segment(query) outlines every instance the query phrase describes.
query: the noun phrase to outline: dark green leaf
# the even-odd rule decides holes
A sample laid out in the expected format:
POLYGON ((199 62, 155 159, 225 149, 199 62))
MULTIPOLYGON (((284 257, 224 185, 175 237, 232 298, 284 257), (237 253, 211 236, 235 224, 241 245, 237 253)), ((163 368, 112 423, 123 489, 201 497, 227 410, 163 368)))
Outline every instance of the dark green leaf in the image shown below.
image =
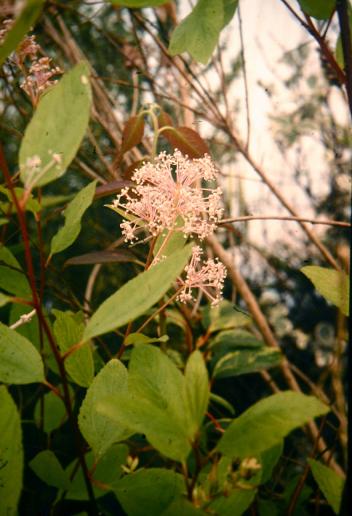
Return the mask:
POLYGON ((26 384, 44 381, 44 369, 41 357, 35 347, 24 337, 0 322, 0 381, 9 384, 26 384))
POLYGON ((149 515, 158 516, 166 513, 164 512, 176 497, 180 497, 184 489, 184 481, 181 475, 167 469, 155 468, 143 469, 123 477, 117 484, 114 490, 119 501, 125 512, 130 516, 144 516, 149 515))
POLYGON ((265 347, 257 350, 240 350, 229 353, 222 357, 216 364, 213 373, 213 378, 224 378, 261 371, 262 370, 277 366, 282 362, 282 354, 280 350, 265 347))
POLYGON ((81 220, 85 212, 92 202, 94 197, 96 182, 95 180, 80 191, 68 205, 64 213, 65 221, 64 225, 53 238, 51 242, 51 248, 50 255, 53 255, 62 251, 71 246, 78 236, 81 230, 81 220))
POLYGON ((192 424, 196 432, 201 425, 208 407, 209 399, 209 384, 208 375, 203 356, 200 351, 196 350, 190 356, 186 364, 185 372, 186 390, 189 407, 192 420, 192 424))
POLYGON ((224 15, 223 28, 231 21, 235 13, 238 6, 238 0, 223 0, 224 8, 224 15))
MULTIPOLYGON (((123 472, 122 466, 126 463, 128 452, 128 447, 124 444, 113 444, 98 461, 92 452, 88 452, 85 456, 87 466, 92 473, 93 483, 93 488, 95 499, 105 495, 109 490, 113 490, 115 485, 119 480, 123 472)), ((77 500, 87 500, 89 499, 85 482, 81 468, 77 471, 77 461, 75 460, 66 469, 67 474, 71 477, 72 473, 76 471, 74 477, 66 494, 66 499, 77 500)))
POLYGON ((210 506, 216 513, 222 516, 241 516, 246 510, 250 506, 254 499, 256 494, 256 490, 245 490, 235 489, 229 496, 225 497, 221 497, 212 502, 210 506))
POLYGON ((9 515, 17 515, 17 506, 22 487, 23 463, 22 435, 20 418, 15 404, 5 386, 0 386, 0 437, 1 435, 0 447, 0 513, 5 516, 9 515))
MULTIPOLYGON (((56 318, 53 326, 54 334, 60 350, 63 355, 74 346, 80 343, 83 335, 84 327, 84 319, 82 313, 63 312, 54 309, 53 312, 56 318)), ((94 365, 92 353, 91 343, 88 341, 78 347, 64 360, 65 368, 74 382, 83 387, 88 387, 94 379, 94 365)))
POLYGON ((315 18, 320 19, 328 19, 332 13, 334 9, 336 4, 336 0, 298 0, 301 7, 307 14, 315 18))
POLYGON ((89 67, 87 63, 81 62, 75 66, 72 70, 64 75, 61 80, 46 93, 42 97, 32 119, 26 129, 19 153, 19 160, 21 172, 21 179, 26 186, 42 186, 62 176, 75 156, 86 131, 89 119, 91 103, 91 90, 89 82, 89 67), (41 161, 41 169, 33 175, 32 170, 27 167, 27 160, 37 155, 41 161), (61 157, 61 163, 58 164, 54 162, 52 153, 57 154, 61 157))
POLYGON ((224 7, 223 2, 211 0, 198 0, 197 4, 189 15, 177 26, 172 35, 169 47, 169 51, 171 55, 181 54, 186 51, 196 60, 206 65, 218 42, 220 32, 224 24, 224 7))
POLYGON ((50 486, 65 490, 68 489, 70 482, 68 474, 64 470, 61 465, 54 453, 50 450, 44 450, 36 455, 29 463, 29 466, 42 481, 50 486))
POLYGON ((50 433, 64 423, 67 418, 67 415, 64 403, 61 398, 60 398, 51 391, 43 396, 43 400, 39 399, 35 407, 34 415, 34 419, 37 425, 40 426, 41 414, 41 405, 43 402, 43 432, 50 433))
POLYGON ((31 297, 31 290, 26 277, 19 263, 10 250, 3 246, 0 246, 0 288, 11 294, 20 297, 26 298, 31 297))
POLYGON ((258 456, 264 451, 280 443, 283 438, 293 430, 305 424, 314 418, 327 413, 330 409, 314 397, 291 391, 286 391, 268 397, 256 403, 240 416, 233 421, 222 436, 216 448, 225 455, 233 458, 238 457, 240 458, 258 456))
POLYGON ((340 513, 339 512, 344 484, 345 482, 343 478, 338 475, 330 468, 313 459, 308 459, 314 478, 323 494, 328 502, 331 506, 336 514, 340 513))

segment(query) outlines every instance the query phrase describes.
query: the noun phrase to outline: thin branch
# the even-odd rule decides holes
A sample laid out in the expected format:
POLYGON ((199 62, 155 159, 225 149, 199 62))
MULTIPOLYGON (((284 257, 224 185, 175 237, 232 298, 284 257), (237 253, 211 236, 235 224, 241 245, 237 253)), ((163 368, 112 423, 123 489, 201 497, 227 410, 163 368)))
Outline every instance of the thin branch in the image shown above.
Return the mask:
POLYGON ((247 130, 246 147, 247 152, 249 147, 251 127, 250 120, 249 97, 249 92, 247 75, 246 64, 244 49, 244 45, 243 32, 241 11, 240 6, 240 1, 238 4, 237 10, 239 25, 239 30, 241 46, 241 55, 243 75, 245 94, 246 115, 247 123, 247 130))
POLYGON ((218 223, 220 225, 230 223, 243 222, 255 220, 281 220, 290 221, 303 222, 320 225, 325 225, 341 227, 349 228, 352 226, 349 222, 330 220, 320 220, 316 219, 304 218, 292 216, 280 216, 274 215, 262 216, 251 215, 238 217, 233 218, 223 219, 218 223))

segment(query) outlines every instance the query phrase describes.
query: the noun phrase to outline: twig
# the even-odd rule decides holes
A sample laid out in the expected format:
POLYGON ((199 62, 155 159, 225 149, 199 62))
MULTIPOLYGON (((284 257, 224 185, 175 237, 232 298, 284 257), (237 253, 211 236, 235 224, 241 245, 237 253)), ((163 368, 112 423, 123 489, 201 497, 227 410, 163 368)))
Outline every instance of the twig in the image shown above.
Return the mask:
POLYGON ((352 117, 352 37, 350 28, 350 24, 348 10, 348 4, 347 0, 336 0, 336 8, 338 16, 340 28, 342 48, 346 74, 346 87, 350 111, 352 117))
POLYGON ((324 220, 305 218, 293 216, 283 216, 273 215, 263 216, 250 215, 246 216, 237 217, 233 218, 223 219, 218 223, 220 225, 230 223, 243 222, 255 220, 284 220, 289 221, 304 222, 312 224, 323 225, 328 225, 333 226, 350 228, 352 226, 349 222, 330 220, 324 220))
POLYGON ((21 315, 19 319, 14 323, 9 328, 14 330, 22 325, 30 322, 35 314, 36 314, 36 309, 33 309, 32 311, 26 314, 21 315))
POLYGON ((249 147, 251 127, 250 120, 249 97, 249 92, 247 75, 245 55, 244 52, 244 47, 243 32, 241 11, 240 6, 240 1, 237 8, 237 12, 239 24, 239 30, 241 46, 241 57, 242 63, 243 77, 245 93, 246 116, 247 122, 247 128, 246 149, 248 152, 249 147))

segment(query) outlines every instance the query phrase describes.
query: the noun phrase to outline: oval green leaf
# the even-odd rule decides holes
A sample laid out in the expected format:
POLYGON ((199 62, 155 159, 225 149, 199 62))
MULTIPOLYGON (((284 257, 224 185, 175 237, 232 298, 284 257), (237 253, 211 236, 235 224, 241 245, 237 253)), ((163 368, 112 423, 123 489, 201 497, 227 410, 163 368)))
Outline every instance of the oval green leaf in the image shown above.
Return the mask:
POLYGON ((64 225, 53 238, 51 242, 51 248, 50 255, 53 255, 62 251, 71 246, 78 236, 81 230, 81 220, 85 212, 93 201, 96 187, 96 181, 93 181, 80 191, 68 205, 64 213, 65 222, 64 225))
MULTIPOLYGON (((53 309, 53 312, 56 318, 53 328, 56 341, 62 354, 66 353, 74 346, 80 343, 84 329, 84 318, 82 313, 73 313, 69 311, 65 312, 53 309)), ((75 383, 83 387, 88 387, 94 379, 94 364, 91 345, 89 341, 73 350, 67 357, 64 362, 66 370, 75 383)))
POLYGON ((330 468, 313 459, 308 459, 308 463, 310 464, 313 476, 321 491, 325 497, 329 504, 333 509, 336 515, 339 513, 341 502, 344 485, 345 482, 343 478, 338 475, 330 468))
POLYGON ((301 268, 301 272, 307 276, 321 295, 326 299, 338 307, 345 316, 349 316, 349 276, 343 272, 317 266, 306 266, 301 268))
POLYGON ((331 15, 334 9, 336 4, 336 0, 298 0, 299 3, 303 11, 307 14, 317 19, 328 19, 331 15))
POLYGON ((229 353, 222 357, 216 364, 213 373, 213 378, 225 378, 256 372, 280 365, 282 358, 281 350, 268 348, 267 347, 256 350, 240 350, 229 353))
POLYGON ((224 10, 224 5, 222 1, 206 0, 198 0, 197 4, 189 15, 177 26, 172 35, 169 47, 169 51, 171 55, 181 54, 186 51, 196 60, 204 64, 206 64, 211 56, 218 42, 219 36, 224 24, 225 15, 224 10))
POLYGON ((127 390, 127 371, 124 366, 120 361, 114 359, 109 361, 94 379, 88 390, 80 410, 78 420, 79 427, 82 434, 93 450, 96 457, 101 457, 108 449, 112 444, 128 437, 133 433, 125 427, 116 423, 97 411, 97 404, 106 398, 112 395, 119 397, 127 390))
POLYGON ((107 299, 103 303, 93 315, 86 328, 83 337, 86 340, 104 334, 126 324, 142 314, 156 303, 167 291, 182 271, 186 264, 191 253, 192 244, 188 244, 185 248, 175 252, 169 257, 136 277, 127 283, 114 294, 107 299))
POLYGON ((35 347, 24 337, 0 322, 0 381, 9 384, 26 384, 44 381, 44 367, 41 357, 35 347))
POLYGON ((41 480, 48 485, 61 489, 67 490, 70 484, 70 480, 68 474, 64 470, 54 453, 50 450, 44 450, 36 455, 29 463, 30 467, 41 480))
POLYGON ((268 397, 256 403, 230 424, 217 445, 217 449, 225 455, 231 458, 240 458, 257 456, 266 450, 280 443, 282 439, 294 429, 307 423, 314 418, 327 413, 329 408, 314 397, 291 391, 286 391, 268 397))
POLYGON ((61 80, 46 93, 42 97, 32 119, 26 129, 19 153, 20 174, 23 182, 26 186, 42 186, 62 176, 75 156, 86 131, 89 119, 91 103, 91 89, 89 81, 89 64, 81 62, 63 76, 61 80), (27 160, 37 156, 41 159, 41 169, 34 173, 27 165, 27 160), (53 154, 58 154, 62 160, 57 164, 53 158, 53 154))

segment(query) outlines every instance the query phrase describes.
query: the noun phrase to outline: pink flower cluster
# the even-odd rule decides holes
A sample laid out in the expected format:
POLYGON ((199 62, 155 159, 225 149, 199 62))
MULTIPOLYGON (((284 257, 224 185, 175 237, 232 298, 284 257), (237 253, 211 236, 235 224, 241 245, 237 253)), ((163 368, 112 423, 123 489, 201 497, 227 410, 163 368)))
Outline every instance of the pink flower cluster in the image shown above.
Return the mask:
MULTIPOLYGON (((203 181, 215 181, 217 172, 214 164, 209 156, 192 160, 177 150, 171 155, 161 152, 153 162, 146 163, 134 172, 132 180, 136 183, 135 187, 124 189, 114 202, 113 207, 126 213, 126 219, 121 225, 122 232, 127 242, 132 242, 138 240, 136 233, 141 227, 147 229, 153 236, 157 236, 166 230, 170 232, 182 232, 186 238, 193 234, 201 240, 212 234, 222 215, 221 196, 222 192, 219 187, 211 188, 204 187, 203 181)), ((215 305, 220 301, 226 270, 222 263, 212 260, 202 261, 202 249, 198 246, 194 246, 191 259, 185 270, 185 278, 179 278, 179 285, 182 289, 177 298, 182 302, 193 302, 194 298, 192 293, 193 289, 200 289, 211 301, 215 305)), ((160 260, 160 256, 156 256, 153 265, 160 260)))
POLYGON ((196 301, 193 295, 193 289, 199 289, 207 296, 213 306, 217 305, 221 299, 223 286, 226 275, 226 270, 224 266, 221 262, 210 259, 202 263, 202 250, 198 245, 192 248, 192 257, 185 269, 186 277, 185 279, 179 278, 179 284, 183 287, 177 299, 184 303, 196 301))
MULTIPOLYGON (((134 172, 132 179, 138 185, 131 189, 124 189, 114 202, 114 207, 122 209, 127 213, 144 221, 146 227, 154 237, 166 230, 182 231, 186 236, 192 234, 202 239, 214 232, 216 224, 222 215, 221 198, 222 192, 220 188, 204 188, 201 184, 202 180, 208 181, 216 179, 216 168, 208 155, 202 158, 191 160, 176 150, 172 156, 163 152, 151 163, 146 163, 134 172)), ((126 221, 121 225, 126 241, 138 240, 135 234, 137 228, 140 228, 140 221, 126 221)))
POLYGON ((42 52, 40 45, 36 43, 35 36, 32 35, 24 39, 16 51, 17 64, 22 71, 25 77, 20 87, 24 90, 31 100, 33 105, 36 106, 42 93, 48 88, 58 82, 52 79, 64 72, 57 66, 52 66, 51 58, 45 56, 39 57, 42 52), (26 63, 26 58, 28 57, 30 64, 28 69, 26 63))
MULTIPOLYGON (((58 81, 52 79, 64 72, 57 66, 52 66, 50 58, 44 55, 40 46, 36 41, 34 35, 25 37, 16 50, 14 54, 14 61, 25 77, 20 86, 28 96, 34 106, 36 106, 42 93, 49 87, 53 85, 58 81)), ((9 18, 2 22, 2 26, 0 30, 0 43, 3 42, 8 32, 14 23, 13 19, 9 18)))

